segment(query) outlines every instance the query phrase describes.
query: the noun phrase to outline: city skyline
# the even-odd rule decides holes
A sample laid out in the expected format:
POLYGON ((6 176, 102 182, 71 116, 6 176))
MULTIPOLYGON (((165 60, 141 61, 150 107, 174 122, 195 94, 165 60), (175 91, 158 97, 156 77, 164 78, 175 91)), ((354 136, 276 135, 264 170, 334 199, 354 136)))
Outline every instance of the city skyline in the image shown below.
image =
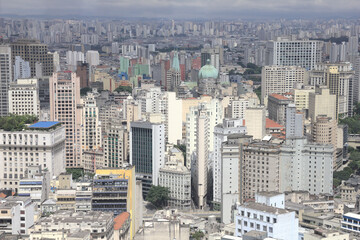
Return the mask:
POLYGON ((334 0, 327 1, 321 0, 291 1, 278 0, 269 2, 264 0, 257 1, 243 0, 227 0, 219 2, 213 1, 197 0, 193 1, 187 0, 181 2, 173 0, 167 1, 156 0, 146 1, 142 0, 130 1, 117 1, 113 0, 101 1, 96 0, 84 1, 77 0, 73 1, 68 0, 51 2, 40 0, 32 1, 31 6, 20 0, 12 1, 8 1, 0 0, 0 16, 11 16, 16 15, 20 17, 31 16, 56 17, 67 17, 71 16, 82 17, 99 17, 122 18, 159 18, 192 19, 196 18, 205 19, 217 18, 230 19, 236 19, 240 18, 253 19, 305 18, 352 18, 357 17, 360 7, 355 0, 346 0, 340 5, 334 0), (56 14, 48 14, 52 12, 56 14))

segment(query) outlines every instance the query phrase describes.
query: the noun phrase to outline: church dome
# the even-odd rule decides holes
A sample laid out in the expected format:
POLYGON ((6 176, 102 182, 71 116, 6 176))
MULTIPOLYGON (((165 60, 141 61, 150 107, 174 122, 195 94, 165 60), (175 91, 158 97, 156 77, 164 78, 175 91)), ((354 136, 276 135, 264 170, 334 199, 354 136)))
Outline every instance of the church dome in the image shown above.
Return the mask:
POLYGON ((218 78, 218 71, 215 67, 210 64, 210 60, 208 58, 207 63, 207 64, 202 67, 201 68, 198 75, 199 79, 213 78, 216 79, 218 78))

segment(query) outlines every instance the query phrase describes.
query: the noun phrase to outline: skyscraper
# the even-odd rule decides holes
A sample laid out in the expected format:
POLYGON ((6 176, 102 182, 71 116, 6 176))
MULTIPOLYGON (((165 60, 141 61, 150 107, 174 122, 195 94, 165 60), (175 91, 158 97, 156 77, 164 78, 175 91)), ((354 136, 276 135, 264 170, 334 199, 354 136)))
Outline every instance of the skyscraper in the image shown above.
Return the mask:
POLYGON ((31 75, 31 71, 30 67, 29 62, 23 60, 21 57, 17 56, 15 57, 14 72, 14 79, 12 80, 16 81, 19 78, 29 78, 31 75))
POLYGON ((80 96, 80 81, 75 73, 58 72, 53 74, 49 81, 50 95, 50 117, 51 121, 58 121, 64 123, 66 130, 66 140, 65 144, 66 150, 66 168, 81 167, 81 135, 82 113, 82 106, 80 96))
POLYGON ((11 44, 12 56, 12 65, 15 65, 15 56, 19 56, 25 61, 29 62, 31 71, 31 77, 36 76, 36 66, 35 68, 36 63, 42 63, 42 71, 44 76, 50 76, 54 73, 53 55, 48 53, 48 49, 47 45, 39 43, 38 41, 32 40, 19 40, 11 44))
POLYGON ((304 68, 308 70, 314 69, 315 65, 316 64, 321 62, 321 54, 322 42, 318 41, 302 40, 293 41, 286 39, 280 39, 276 41, 272 41, 268 42, 267 50, 266 63, 267 65, 288 66, 299 66, 304 68))
POLYGON ((303 137, 304 127, 303 118, 304 118, 302 113, 297 112, 295 104, 289 104, 286 108, 286 138, 296 138, 303 137))
POLYGON ((130 141, 130 163, 135 167, 137 179, 141 180, 143 184, 143 194, 145 198, 152 184, 158 186, 158 181, 159 171, 161 167, 165 165, 165 142, 164 125, 147 122, 131 122, 130 141))
POLYGON ((0 45, 0 116, 4 116, 8 114, 8 93, 9 85, 12 81, 12 65, 11 61, 12 57, 11 49, 9 46, 5 45, 0 45))

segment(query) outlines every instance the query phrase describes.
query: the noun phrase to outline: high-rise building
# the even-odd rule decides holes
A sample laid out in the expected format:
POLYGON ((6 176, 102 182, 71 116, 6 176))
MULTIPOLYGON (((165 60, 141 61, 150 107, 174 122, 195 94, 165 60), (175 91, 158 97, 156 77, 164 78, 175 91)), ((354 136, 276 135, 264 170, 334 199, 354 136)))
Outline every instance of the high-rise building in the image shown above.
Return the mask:
POLYGON ((93 181, 92 211, 113 212, 115 216, 124 212, 129 212, 131 217, 130 229, 131 239, 135 236, 136 223, 135 222, 137 217, 138 211, 142 211, 137 207, 142 201, 142 197, 137 195, 137 187, 135 173, 135 166, 127 166, 129 167, 117 168, 108 168, 96 170, 96 174, 93 181))
POLYGON ((89 65, 90 64, 79 61, 81 62, 77 62, 76 74, 80 79, 80 87, 82 88, 89 87, 90 85, 89 80, 89 65))
POLYGON ((99 52, 97 51, 87 51, 86 56, 86 61, 89 65, 90 67, 99 65, 100 63, 99 56, 99 52))
POLYGON ((298 65, 293 66, 265 66, 262 68, 261 85, 261 100, 263 104, 267 105, 267 99, 269 95, 274 93, 278 94, 282 94, 290 92, 295 86, 298 83, 302 84, 305 83, 306 76, 306 72, 305 68, 301 67, 297 67, 298 65))
POLYGON ((235 206, 239 201, 240 191, 242 188, 242 177, 240 177, 243 172, 242 172, 240 167, 243 161, 243 148, 245 144, 251 142, 252 138, 251 136, 243 134, 232 134, 227 137, 227 141, 222 144, 221 153, 222 157, 221 174, 220 173, 221 181, 221 219, 224 224, 228 224, 234 222, 234 216, 235 206))
POLYGON ((9 98, 9 113, 19 115, 33 115, 40 116, 40 105, 39 96, 38 79, 19 79, 15 82, 10 84, 9 91, 8 90, 9 98))
POLYGON ((296 138, 303 137, 304 133, 304 117, 302 113, 297 112, 295 104, 289 104, 286 108, 286 138, 296 138))
POLYGON ((72 51, 67 51, 66 54, 66 63, 71 69, 69 70, 75 69, 78 63, 79 62, 83 63, 84 61, 84 54, 82 52, 72 51))
POLYGON ((316 64, 321 62, 321 54, 322 42, 318 41, 308 40, 299 40, 293 41, 286 39, 279 39, 276 41, 272 41, 268 42, 267 48, 266 65, 289 66, 299 66, 304 68, 308 70, 314 69, 315 65, 316 64))
POLYGON ((81 142, 82 106, 80 96, 80 81, 76 74, 77 73, 67 73, 54 73, 49 81, 50 95, 50 117, 51 121, 59 121, 63 123, 66 129, 66 168, 81 167, 81 142))
POLYGON ((223 169, 222 168, 222 155, 221 148, 223 143, 227 141, 227 137, 232 134, 246 134, 245 120, 241 119, 224 119, 222 124, 218 124, 214 129, 213 137, 214 137, 213 165, 213 201, 217 203, 221 203, 221 195, 222 191, 221 188, 222 184, 221 182, 223 169))
POLYGON ((166 84, 165 89, 168 91, 175 91, 178 85, 179 86, 181 82, 181 76, 179 60, 177 51, 175 53, 172 62, 171 68, 167 71, 166 82, 166 84))
POLYGON ((309 143, 306 138, 290 138, 280 147, 280 158, 281 160, 279 165, 280 177, 280 191, 307 191, 312 194, 333 194, 333 177, 334 147, 330 144, 309 143))
POLYGON ((192 185, 192 189, 193 193, 192 196, 196 206, 200 209, 204 209, 207 204, 207 198, 208 188, 209 180, 208 182, 209 168, 209 158, 210 126, 209 128, 210 122, 209 118, 205 109, 199 109, 197 114, 196 125, 197 132, 196 145, 196 150, 192 156, 191 163, 192 185))
POLYGON ((84 151, 95 150, 100 149, 102 145, 101 124, 99 120, 99 111, 96 105, 96 93, 90 92, 83 98, 82 129, 82 152, 84 151))
POLYGON ((153 185, 158 186, 159 169, 165 164, 165 133, 163 124, 159 124, 147 122, 142 122, 132 122, 131 124, 129 150, 130 148, 130 164, 135 165, 137 179, 141 180, 143 185, 143 194, 145 198, 152 184, 153 185))
POLYGON ((336 106, 336 95, 330 93, 330 90, 324 86, 320 86, 322 87, 317 87, 314 93, 310 93, 309 96, 309 117, 312 121, 316 121, 316 117, 319 115, 325 115, 333 119, 337 119, 336 106))
POLYGON ((107 167, 113 168, 120 167, 128 161, 128 133, 122 123, 114 120, 110 122, 109 128, 108 126, 103 137, 104 164, 107 167))
POLYGON ((201 67, 207 64, 207 61, 210 60, 210 64, 216 68, 218 70, 220 70, 220 65, 224 63, 223 60, 223 48, 219 46, 218 47, 212 48, 203 48, 201 51, 201 67))
POLYGON ((321 85, 325 85, 330 89, 330 93, 337 95, 337 113, 340 114, 352 116, 355 95, 357 95, 356 71, 354 71, 351 62, 342 62, 340 63, 320 63, 315 65, 315 69, 309 72, 309 84, 313 86, 321 85))
POLYGON ((51 178, 58 175, 65 170, 65 127, 59 122, 39 122, 29 126, 28 130, 18 131, 10 131, 0 130, 0 159, 2 159, 0 167, 0 189, 6 189, 17 190, 19 187, 18 183, 20 179, 24 178, 26 170, 30 166, 41 166, 42 169, 48 169, 51 178))
POLYGON ((252 108, 247 108, 245 111, 245 125, 247 130, 247 134, 253 136, 254 139, 262 139, 266 134, 266 130, 265 126, 266 122, 266 110, 264 106, 260 106, 252 108))
POLYGON ((1 85, 0 92, 0 116, 6 116, 8 113, 8 92, 9 86, 12 81, 12 54, 11 49, 9 46, 5 45, 0 45, 0 87, 1 85))
POLYGON ((29 62, 23 60, 20 56, 16 56, 15 59, 15 63, 13 69, 14 73, 14 77, 13 81, 17 80, 19 78, 29 78, 31 75, 31 71, 30 67, 29 62))
POLYGON ((11 44, 12 56, 12 65, 15 65, 15 56, 19 56, 25 61, 29 62, 31 71, 31 77, 36 77, 36 66, 35 68, 36 63, 42 63, 42 72, 44 76, 51 76, 54 71, 54 67, 53 58, 52 54, 48 53, 48 48, 46 44, 42 44, 35 40, 19 40, 11 44))
POLYGON ((283 95, 277 94, 272 94, 268 96, 268 107, 269 119, 270 119, 282 125, 285 125, 286 117, 286 108, 289 104, 293 102, 293 101, 291 97, 287 97, 283 95))

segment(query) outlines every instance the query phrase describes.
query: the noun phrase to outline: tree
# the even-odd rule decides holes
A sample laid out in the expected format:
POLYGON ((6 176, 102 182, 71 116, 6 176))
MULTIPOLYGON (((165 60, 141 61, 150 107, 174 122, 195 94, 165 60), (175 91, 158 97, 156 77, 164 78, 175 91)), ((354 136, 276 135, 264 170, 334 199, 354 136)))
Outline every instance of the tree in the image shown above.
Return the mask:
POLYGON ((72 174, 72 178, 73 180, 77 180, 83 176, 84 172, 85 171, 81 168, 67 168, 66 171, 68 174, 72 174))
POLYGON ((115 91, 120 92, 127 92, 132 93, 132 88, 129 86, 120 86, 116 88, 115 91))
POLYGON ((157 208, 162 208, 167 205, 167 201, 171 198, 169 198, 169 193, 170 193, 168 188, 160 186, 156 186, 152 185, 150 189, 147 196, 146 200, 150 202, 157 208))
POLYGON ((92 91, 92 88, 88 87, 83 87, 85 88, 81 88, 80 91, 80 95, 83 96, 87 95, 87 93, 92 91))
POLYGON ((193 233, 192 232, 191 237, 193 239, 200 240, 204 238, 205 234, 201 231, 197 231, 193 233))

